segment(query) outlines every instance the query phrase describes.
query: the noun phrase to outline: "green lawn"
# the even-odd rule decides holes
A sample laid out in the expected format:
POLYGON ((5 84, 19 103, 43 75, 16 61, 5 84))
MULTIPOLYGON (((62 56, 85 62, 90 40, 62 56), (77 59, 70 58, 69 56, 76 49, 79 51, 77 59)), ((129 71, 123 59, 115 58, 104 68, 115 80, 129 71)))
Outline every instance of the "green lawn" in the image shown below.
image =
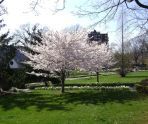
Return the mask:
POLYGON ((133 91, 123 90, 102 91, 94 90, 70 90, 66 93, 62 94, 57 90, 36 90, 32 93, 26 94, 22 94, 6 96, 0 96, 0 124, 147 124, 148 120, 148 97, 137 93, 133 91))
MULTIPOLYGON (((99 76, 100 83, 106 83, 121 82, 126 82, 124 83, 128 82, 126 83, 131 82, 129 83, 135 82, 139 82, 144 79, 148 78, 148 71, 142 71, 140 72, 132 72, 128 73, 126 77, 122 77, 118 74, 114 73, 115 74, 105 73, 101 73, 99 76)), ((94 83, 98 82, 96 80, 96 76, 90 76, 86 77, 82 77, 79 79, 80 78, 67 79, 66 81, 67 85, 69 83, 94 83)))

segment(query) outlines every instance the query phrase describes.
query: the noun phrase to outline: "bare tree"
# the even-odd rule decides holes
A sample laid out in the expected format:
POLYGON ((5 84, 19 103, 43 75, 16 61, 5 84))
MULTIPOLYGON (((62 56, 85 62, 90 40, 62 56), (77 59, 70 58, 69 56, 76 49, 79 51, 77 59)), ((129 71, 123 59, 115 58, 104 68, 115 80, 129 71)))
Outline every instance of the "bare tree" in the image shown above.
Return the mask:
MULTIPOLYGON (((109 21, 113 20, 117 20, 117 18, 120 13, 121 8, 124 7, 124 11, 127 11, 128 15, 128 18, 126 22, 127 28, 132 28, 131 31, 137 29, 147 30, 148 28, 148 5, 146 5, 139 1, 142 1, 140 0, 98 0, 85 0, 84 4, 80 5, 77 7, 77 11, 74 11, 73 13, 79 16, 86 16, 91 18, 94 22, 91 26, 95 26, 101 23, 106 23, 109 21), (130 2, 132 3, 129 3, 130 2)), ((52 2, 54 7, 51 7, 55 10, 53 10, 55 13, 62 10, 66 8, 66 0, 53 0, 52 2)), ((43 0, 32 0, 31 5, 32 10, 36 11, 40 8, 44 8, 43 0)), ((44 0, 44 4, 46 1, 50 2, 49 5, 50 7, 51 2, 52 1, 45 0, 44 0)), ((145 3, 147 3, 146 1, 145 3)))
MULTIPOLYGON (((148 5, 145 5, 147 4, 140 2, 142 1, 137 0, 104 0, 104 2, 102 1, 97 1, 99 2, 95 1, 95 3, 96 3, 94 7, 100 7, 108 4, 109 3, 111 4, 106 8, 103 10, 101 11, 105 11, 109 9, 114 8, 116 8, 117 11, 118 8, 115 7, 117 7, 121 5, 122 4, 124 4, 128 7, 126 8, 133 9, 129 7, 128 2, 132 2, 135 1, 136 4, 140 7, 146 9, 148 9, 148 5)), ((61 5, 60 8, 56 8, 56 11, 59 11, 65 9, 66 5, 66 0, 53 0, 53 1, 57 6, 60 2, 61 5)), ((40 7, 40 5, 42 1, 43 0, 32 0, 31 3, 32 10, 33 9, 35 10, 39 5, 40 7)))
POLYGON ((131 54, 133 57, 134 63, 132 64, 140 65, 140 64, 144 65, 145 64, 144 60, 146 56, 147 58, 148 50, 148 40, 146 32, 145 34, 139 36, 132 39, 130 42, 131 46, 130 44, 130 50, 131 54))
POLYGON ((30 7, 32 12, 33 11, 38 14, 38 11, 41 7, 43 9, 47 8, 51 10, 52 11, 54 12, 52 13, 56 13, 60 11, 65 9, 66 5, 66 0, 51 0, 53 1, 45 0, 31 0, 30 3, 30 7))
POLYGON ((125 1, 127 0, 105 0, 97 1, 95 0, 95 2, 88 2, 88 4, 80 6, 77 13, 75 13, 79 15, 80 16, 87 16, 91 18, 95 22, 91 25, 94 26, 95 26, 101 23, 106 23, 113 20, 118 20, 118 16, 120 15, 120 11, 121 11, 123 6, 124 10, 124 11, 128 13, 127 18, 126 16, 127 20, 124 24, 125 26, 125 23, 128 28, 131 27, 132 27, 134 31, 135 28, 147 29, 148 19, 148 10, 140 7, 134 4, 130 4, 125 1))
POLYGON ((140 42, 139 41, 135 41, 131 43, 131 50, 134 61, 134 62, 136 65, 140 62, 138 62, 140 55, 140 42))

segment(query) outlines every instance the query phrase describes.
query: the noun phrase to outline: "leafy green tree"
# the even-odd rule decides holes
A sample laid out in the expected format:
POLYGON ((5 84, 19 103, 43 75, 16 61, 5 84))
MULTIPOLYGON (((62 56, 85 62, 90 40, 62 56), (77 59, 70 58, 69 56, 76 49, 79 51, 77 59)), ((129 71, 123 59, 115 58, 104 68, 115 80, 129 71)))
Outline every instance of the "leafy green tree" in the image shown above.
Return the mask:
MULTIPOLYGON (((11 77, 10 73, 8 72, 10 71, 9 66, 9 61, 11 60, 15 53, 15 48, 13 46, 9 45, 9 44, 13 38, 13 37, 9 35, 9 32, 7 32, 1 35, 0 36, 0 88, 4 89, 5 90, 9 89, 11 85, 10 77, 11 77)), ((4 25, 1 20, 0 22, 0 27, 2 28, 4 25)))

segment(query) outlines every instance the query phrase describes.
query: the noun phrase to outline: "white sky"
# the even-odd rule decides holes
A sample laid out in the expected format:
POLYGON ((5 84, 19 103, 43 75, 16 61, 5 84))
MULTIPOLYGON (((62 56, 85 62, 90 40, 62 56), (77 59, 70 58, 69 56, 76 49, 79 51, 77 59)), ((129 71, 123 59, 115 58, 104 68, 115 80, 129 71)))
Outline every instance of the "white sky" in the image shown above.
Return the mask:
POLYGON ((37 12, 39 12, 38 16, 35 12, 32 12, 30 11, 29 0, 6 0, 5 5, 7 8, 8 13, 4 18, 5 22, 9 28, 9 29, 13 31, 14 30, 18 28, 19 28, 20 25, 28 23, 34 24, 36 23, 40 23, 40 24, 48 26, 53 29, 57 30, 62 29, 68 26, 76 24, 79 24, 85 27, 89 25, 90 20, 76 17, 77 16, 73 16, 70 11, 65 9, 64 11, 61 11, 55 14, 50 10, 51 9, 53 9, 53 5, 49 4, 52 6, 48 6, 50 9, 46 10, 48 9, 41 9, 37 12))
MULTIPOLYGON (((75 7, 81 4, 84 4, 86 0, 67 0, 70 1, 66 3, 66 9, 55 14, 54 15, 52 11, 54 8, 54 4, 53 0, 49 0, 51 1, 47 3, 45 1, 47 0, 42 0, 43 2, 42 4, 44 8, 38 10, 39 14, 32 12, 30 10, 29 2, 33 0, 5 0, 4 5, 5 6, 7 7, 8 14, 4 15, 4 22, 7 26, 8 29, 13 32, 14 31, 20 27, 20 25, 28 23, 32 24, 39 23, 44 26, 46 26, 54 30, 60 30, 66 27, 68 27, 72 25, 79 24, 83 27, 86 27, 92 24, 93 22, 88 18, 78 18, 78 16, 74 16, 71 12, 71 11, 75 10, 75 7)), ((109 33, 109 42, 114 42, 116 39, 116 34, 110 32, 116 29, 116 24, 112 22, 109 26, 101 25, 100 27, 100 25, 95 28, 96 30, 101 32, 102 33, 109 33)))

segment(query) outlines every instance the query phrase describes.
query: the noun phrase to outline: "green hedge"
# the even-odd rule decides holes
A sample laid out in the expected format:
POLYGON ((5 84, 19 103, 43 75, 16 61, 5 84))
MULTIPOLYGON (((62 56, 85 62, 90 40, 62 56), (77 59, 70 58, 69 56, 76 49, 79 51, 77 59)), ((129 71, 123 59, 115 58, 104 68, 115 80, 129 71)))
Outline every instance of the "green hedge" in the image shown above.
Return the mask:
POLYGON ((148 79, 144 79, 146 80, 142 80, 140 83, 136 84, 135 85, 136 89, 138 92, 148 94, 148 79))
POLYGON ((136 86, 136 90, 141 93, 145 93, 148 94, 148 86, 143 86, 139 84, 134 85, 136 86))
POLYGON ((65 84, 65 86, 124 86, 122 85, 127 86, 133 87, 135 84, 136 83, 124 83, 116 82, 114 83, 95 83, 85 84, 77 83, 69 84, 65 84))

